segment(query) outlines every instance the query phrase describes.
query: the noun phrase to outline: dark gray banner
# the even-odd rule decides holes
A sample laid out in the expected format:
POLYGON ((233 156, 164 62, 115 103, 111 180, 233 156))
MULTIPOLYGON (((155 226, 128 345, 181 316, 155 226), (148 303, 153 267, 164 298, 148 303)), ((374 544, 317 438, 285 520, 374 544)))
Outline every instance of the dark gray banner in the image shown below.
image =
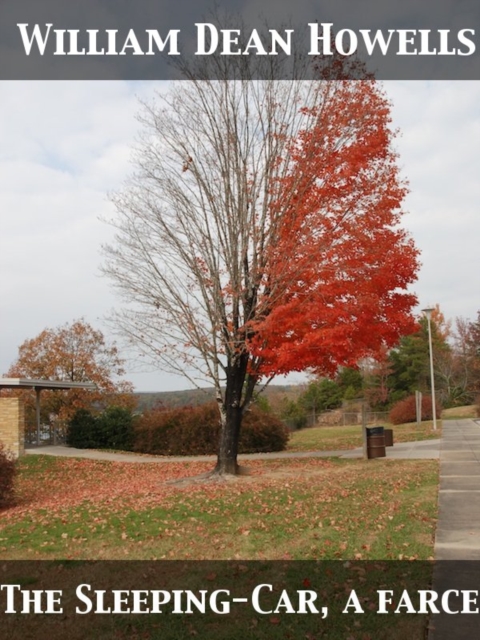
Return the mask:
POLYGON ((215 4, 208 0, 85 0, 78 2, 63 0, 2 0, 0 7, 0 79, 56 80, 79 79, 165 80, 188 77, 221 78, 274 78, 283 79, 325 77, 361 78, 372 72, 380 79, 480 80, 480 3, 476 0, 407 0, 401 3, 385 3, 378 0, 326 2, 310 0, 282 3, 271 0, 234 0, 215 4))
MULTIPOLYGON (((442 594, 430 593, 428 598, 439 606, 427 607, 418 590, 429 590, 432 578, 433 564, 425 562, 337 562, 333 561, 265 562, 238 561, 222 562, 145 561, 119 562, 2 562, 0 576, 0 636, 7 638, 110 638, 114 639, 151 638, 174 640, 193 638, 216 640, 312 638, 327 638, 341 640, 348 638, 389 638, 403 628, 405 637, 423 640, 429 613, 442 610, 442 594)), ((458 603, 452 600, 443 602, 458 611, 458 603)))
POLYGON ((315 638, 334 640, 408 638, 412 640, 471 640, 478 637, 480 602, 479 588, 480 562, 465 561, 447 562, 393 561, 240 561, 3 561, 0 565, 0 637, 13 639, 40 638, 109 638, 116 639, 147 638, 169 640, 197 637, 213 640, 315 638))

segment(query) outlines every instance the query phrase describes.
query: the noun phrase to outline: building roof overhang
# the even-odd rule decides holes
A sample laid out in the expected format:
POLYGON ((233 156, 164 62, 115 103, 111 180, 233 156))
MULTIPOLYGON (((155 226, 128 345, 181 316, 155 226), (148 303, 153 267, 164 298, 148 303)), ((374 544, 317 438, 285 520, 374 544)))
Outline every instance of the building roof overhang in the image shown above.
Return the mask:
POLYGON ((26 389, 28 388, 38 390, 46 389, 53 390, 58 389, 62 390, 81 389, 87 389, 94 390, 97 388, 95 384, 90 382, 78 382, 54 380, 31 379, 23 378, 0 378, 0 389, 5 388, 16 389, 14 388, 26 389))

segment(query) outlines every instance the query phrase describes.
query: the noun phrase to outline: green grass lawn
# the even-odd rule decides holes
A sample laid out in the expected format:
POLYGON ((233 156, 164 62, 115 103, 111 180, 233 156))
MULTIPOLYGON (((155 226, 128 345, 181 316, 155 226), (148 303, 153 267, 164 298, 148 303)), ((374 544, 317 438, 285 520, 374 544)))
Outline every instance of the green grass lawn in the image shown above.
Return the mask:
POLYGON ((21 559, 57 558, 146 559, 231 559, 392 558, 407 557, 423 559, 431 557, 436 513, 437 461, 349 460, 293 460, 257 461, 250 463, 251 475, 223 483, 194 483, 179 487, 166 481, 207 470, 209 463, 135 464, 35 456, 29 456, 20 462, 17 506, 0 512, 0 558, 21 559))
MULTIPOLYGON (((298 615, 257 615, 248 606, 229 616, 93 616, 11 616, 0 617, 5 637, 16 638, 122 639, 141 638, 173 640, 195 637, 215 640, 315 638, 366 640, 423 639, 426 621, 424 616, 377 616, 374 610, 375 588, 408 583, 410 570, 421 574, 416 583, 428 588, 431 568, 413 560, 431 560, 437 511, 438 461, 429 460, 352 460, 324 459, 261 460, 249 462, 250 474, 219 483, 170 482, 206 471, 212 463, 199 462, 134 464, 32 455, 19 461, 16 506, 0 511, 0 560, 53 560, 53 564, 14 565, 12 581, 31 589, 57 588, 61 582, 71 612, 76 584, 87 583, 103 589, 142 588, 229 588, 241 594, 257 585, 274 580, 301 588, 310 585, 329 605, 328 620, 298 615), (360 592, 367 614, 358 616, 342 614, 348 591, 354 587, 360 592), (177 564, 151 564, 154 559, 185 561, 194 560, 211 561, 184 568, 177 564), (96 563, 91 560, 146 560, 146 565, 96 563), (407 563, 384 566, 380 561, 402 559, 407 563), (278 579, 271 575, 277 566, 283 573, 278 579), (231 560, 223 565, 211 564, 212 560, 231 560), (324 561, 298 565, 295 560, 324 561), (266 565, 263 561, 280 561, 266 565)), ((8 564, 4 562, 2 582, 8 583, 8 564)))
MULTIPOLYGON (((358 425, 352 426, 324 427, 313 427, 292 432, 288 445, 288 451, 330 451, 351 449, 362 446, 362 427, 358 425)), ((410 423, 399 425, 384 424, 385 427, 393 429, 395 443, 414 441, 437 438, 441 437, 441 421, 437 421, 437 430, 433 431, 433 421, 425 421, 418 427, 416 423, 410 423)))

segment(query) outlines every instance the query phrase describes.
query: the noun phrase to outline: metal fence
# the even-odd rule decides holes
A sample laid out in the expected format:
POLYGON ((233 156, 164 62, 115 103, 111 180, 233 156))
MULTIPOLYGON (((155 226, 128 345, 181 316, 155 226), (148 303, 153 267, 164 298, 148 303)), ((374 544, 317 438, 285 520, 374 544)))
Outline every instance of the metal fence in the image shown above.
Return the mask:
POLYGON ((41 446, 65 444, 66 436, 66 425, 62 422, 58 421, 47 424, 41 424, 39 434, 39 442, 37 442, 37 430, 36 423, 27 421, 25 425, 25 445, 30 446, 41 446))
MULTIPOLYGON (((302 428, 314 427, 331 426, 363 425, 362 410, 356 410, 354 411, 350 410, 337 409, 317 414, 308 414, 306 424, 302 425, 302 428)), ((366 425, 381 425, 389 422, 389 412, 365 411, 366 425)), ((297 422, 293 419, 282 419, 289 429, 295 430, 300 427, 297 422)))
MULTIPOLYGON (((367 411, 366 414, 366 423, 370 425, 377 425, 389 421, 389 412, 385 411, 381 412, 367 411)), ((358 424, 362 424, 362 416, 361 412, 352 413, 350 412, 345 412, 343 416, 343 424, 348 425, 358 424)))

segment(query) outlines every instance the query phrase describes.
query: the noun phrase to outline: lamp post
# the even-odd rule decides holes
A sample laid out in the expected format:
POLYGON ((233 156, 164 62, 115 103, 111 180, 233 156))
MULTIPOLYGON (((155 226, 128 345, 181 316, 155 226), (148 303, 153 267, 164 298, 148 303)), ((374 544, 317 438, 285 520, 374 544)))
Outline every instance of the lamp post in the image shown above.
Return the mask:
POLYGON ((431 322, 431 316, 434 309, 432 308, 427 308, 422 310, 422 311, 427 319, 428 328, 429 346, 430 368, 431 387, 432 405, 433 426, 433 430, 437 430, 436 419, 435 389, 434 382, 433 353, 432 343, 431 322))

